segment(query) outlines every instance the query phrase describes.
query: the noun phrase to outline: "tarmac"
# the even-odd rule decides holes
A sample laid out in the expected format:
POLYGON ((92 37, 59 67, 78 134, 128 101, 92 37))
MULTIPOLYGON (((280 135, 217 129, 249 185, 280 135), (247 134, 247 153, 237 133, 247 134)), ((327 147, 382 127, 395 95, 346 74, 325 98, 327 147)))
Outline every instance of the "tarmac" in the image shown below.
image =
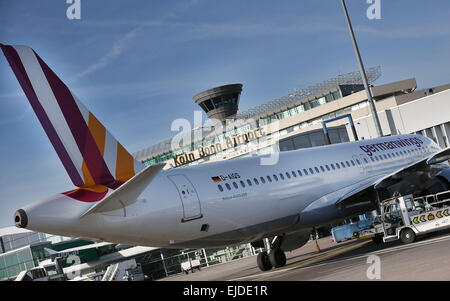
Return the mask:
POLYGON ((200 271, 186 275, 182 274, 162 279, 160 281, 311 281, 379 281, 402 280, 450 280, 450 229, 446 231, 420 237, 413 244, 402 244, 400 241, 382 244, 374 244, 371 239, 359 240, 351 240, 339 243, 333 242, 329 236, 318 240, 321 252, 317 252, 315 241, 310 241, 304 246, 292 252, 286 253, 287 263, 284 267, 264 272, 260 271, 256 264, 256 255, 204 268, 200 271))

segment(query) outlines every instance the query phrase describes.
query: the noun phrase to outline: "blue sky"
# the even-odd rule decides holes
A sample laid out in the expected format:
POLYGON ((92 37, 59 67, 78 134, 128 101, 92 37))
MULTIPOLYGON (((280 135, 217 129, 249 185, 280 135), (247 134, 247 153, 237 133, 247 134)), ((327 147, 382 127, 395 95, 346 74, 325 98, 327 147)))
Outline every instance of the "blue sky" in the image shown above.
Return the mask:
MULTIPOLYGON (((331 77, 358 69, 341 6, 338 0, 307 0, 259 1, 227 0, 143 1, 81 0, 81 20, 68 20, 65 13, 69 5, 65 0, 0 0, 0 42, 7 44, 24 44, 32 47, 127 149, 134 152, 173 136, 169 126, 175 118, 193 119, 193 111, 198 108, 191 98, 194 94, 217 85, 239 82, 245 84, 240 105, 241 111, 331 77)), ((415 77, 420 88, 450 83, 450 2, 446 0, 422 1, 398 0, 381 0, 381 20, 369 20, 365 14, 369 4, 364 0, 347 0, 347 5, 366 67, 381 65, 383 75, 376 84, 415 77)), ((70 180, 29 105, 4 56, 0 56, 0 146, 0 227, 11 225, 14 211, 30 202, 73 188, 70 180)))

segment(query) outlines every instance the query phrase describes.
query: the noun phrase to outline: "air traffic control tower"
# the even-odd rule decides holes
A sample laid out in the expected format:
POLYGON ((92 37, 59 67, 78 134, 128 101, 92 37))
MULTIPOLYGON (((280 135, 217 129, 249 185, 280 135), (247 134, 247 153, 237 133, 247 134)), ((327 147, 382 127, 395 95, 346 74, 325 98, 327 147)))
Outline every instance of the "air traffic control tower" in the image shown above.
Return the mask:
POLYGON ((193 98, 198 105, 202 108, 210 119, 215 119, 219 120, 223 123, 225 123, 226 119, 231 119, 235 117, 238 109, 239 100, 242 89, 243 84, 228 84, 230 85, 225 85, 206 90, 195 95, 193 98))

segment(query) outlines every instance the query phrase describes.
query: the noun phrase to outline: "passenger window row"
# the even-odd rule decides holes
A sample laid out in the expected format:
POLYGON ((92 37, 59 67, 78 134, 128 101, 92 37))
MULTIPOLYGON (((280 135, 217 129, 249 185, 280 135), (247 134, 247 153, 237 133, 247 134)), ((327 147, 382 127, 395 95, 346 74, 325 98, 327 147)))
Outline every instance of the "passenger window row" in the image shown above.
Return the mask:
MULTIPOLYGON (((238 189, 240 183, 241 188, 245 188, 247 186, 252 187, 253 185, 257 185, 269 183, 276 182, 288 179, 292 179, 309 175, 316 173, 324 172, 341 169, 353 166, 360 164, 360 160, 356 160, 357 164, 352 160, 323 165, 316 167, 305 168, 301 170, 287 172, 264 176, 256 177, 252 179, 240 180, 239 182, 235 181, 228 183, 223 184, 228 191, 232 189, 231 185, 236 189, 238 189)), ((222 184, 218 184, 219 191, 224 191, 222 184)), ((365 163, 369 162, 365 159, 365 163)))
MULTIPOLYGON (((253 185, 257 185, 281 181, 281 180, 290 179, 301 177, 309 175, 316 173, 339 170, 362 164, 359 159, 354 159, 356 160, 351 160, 332 163, 314 167, 306 168, 300 170, 287 172, 283 173, 273 174, 272 176, 268 175, 265 177, 262 176, 251 179, 241 180, 239 182, 234 181, 230 184, 226 183, 224 184, 227 191, 232 189, 231 184, 236 189, 239 189, 239 183, 242 189, 247 186, 252 187, 253 185)), ((402 151, 370 156, 370 160, 373 162, 391 159, 409 154, 416 152, 420 152, 420 150, 407 150, 403 151, 402 151)), ((225 190, 222 184, 218 184, 218 188, 221 193, 225 190)), ((370 163, 364 156, 363 159, 364 163, 370 163)))

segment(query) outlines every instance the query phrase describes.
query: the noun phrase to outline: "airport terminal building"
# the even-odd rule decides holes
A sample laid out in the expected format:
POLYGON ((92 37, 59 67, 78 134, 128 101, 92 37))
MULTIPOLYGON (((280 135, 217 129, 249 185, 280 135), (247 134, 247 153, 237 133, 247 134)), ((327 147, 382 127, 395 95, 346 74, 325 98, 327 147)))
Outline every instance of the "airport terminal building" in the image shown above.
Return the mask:
MULTIPOLYGON (((327 143, 321 122, 349 114, 354 121, 358 138, 354 136, 348 119, 341 119, 329 124, 328 132, 331 143, 337 143, 377 137, 367 98, 359 72, 352 72, 328 80, 241 112, 237 112, 242 88, 242 84, 234 84, 217 87, 201 92, 193 97, 195 101, 209 117, 218 120, 223 124, 229 122, 217 131, 214 126, 206 126, 194 129, 174 150, 171 138, 135 153, 135 158, 147 165, 163 162, 167 163, 166 168, 174 168, 187 165, 193 165, 216 161, 267 153, 274 151, 285 151, 308 147, 321 146, 327 143)), ((413 78, 377 86, 372 85, 381 75, 380 67, 367 69, 368 78, 384 135, 416 133, 432 138, 442 147, 448 146, 450 133, 448 96, 450 85, 446 85, 418 91, 416 80, 413 78)))

